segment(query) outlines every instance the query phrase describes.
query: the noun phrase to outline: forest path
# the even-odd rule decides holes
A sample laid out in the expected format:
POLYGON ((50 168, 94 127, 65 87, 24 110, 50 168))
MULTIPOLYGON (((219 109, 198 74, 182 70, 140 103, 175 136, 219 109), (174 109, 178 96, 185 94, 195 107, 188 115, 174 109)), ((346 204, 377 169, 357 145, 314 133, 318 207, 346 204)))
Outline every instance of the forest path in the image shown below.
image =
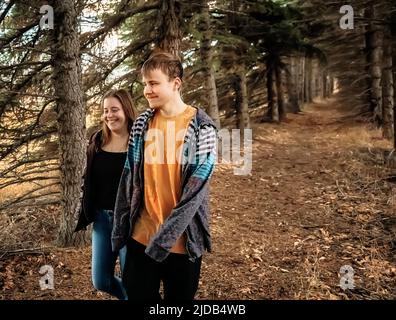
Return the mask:
POLYGON ((386 173, 382 168, 383 150, 390 147, 390 143, 383 140, 378 130, 370 130, 361 123, 352 120, 335 98, 307 105, 302 114, 288 116, 288 122, 280 124, 253 124, 253 168, 250 176, 237 176, 225 166, 219 165, 212 184, 213 230, 214 253, 205 259, 202 276, 201 297, 212 299, 325 299, 352 298, 395 298, 396 281, 395 256, 396 222, 392 197, 395 193, 392 185, 381 179, 386 173), (344 265, 351 265, 354 269, 355 290, 345 291, 340 288, 340 268, 344 265))
MULTIPOLYGON (((197 299, 395 299, 396 277, 395 259, 396 233, 395 203, 396 189, 391 182, 385 180, 390 171, 384 167, 384 152, 392 147, 389 142, 382 139, 379 130, 372 130, 348 117, 334 98, 307 105, 301 114, 288 115, 288 120, 281 124, 253 123, 253 167, 250 175, 234 175, 232 166, 224 164, 217 165, 211 184, 211 221, 213 252, 204 256, 197 299), (345 265, 353 266, 354 290, 344 290, 340 286, 340 268, 345 265)), ((12 256, 0 262, 0 299, 109 299, 108 295, 94 291, 90 279, 90 246, 82 249, 51 249, 46 255, 12 256), (44 264, 51 264, 55 270, 55 290, 40 291, 38 283, 38 268, 44 264)))

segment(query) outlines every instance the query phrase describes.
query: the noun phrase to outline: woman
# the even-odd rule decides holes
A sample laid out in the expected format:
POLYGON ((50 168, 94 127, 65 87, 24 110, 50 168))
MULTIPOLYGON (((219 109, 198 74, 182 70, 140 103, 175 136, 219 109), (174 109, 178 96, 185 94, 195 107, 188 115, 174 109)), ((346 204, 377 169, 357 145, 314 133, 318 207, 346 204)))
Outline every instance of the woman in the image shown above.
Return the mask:
MULTIPOLYGON (((124 89, 110 90, 103 96, 101 105, 103 109, 102 122, 102 129, 96 132, 91 136, 87 150, 87 164, 84 176, 83 195, 77 227, 75 231, 83 230, 93 221, 92 242, 92 279, 94 287, 98 290, 106 292, 120 299, 126 299, 126 295, 120 278, 116 277, 114 273, 117 257, 117 253, 112 252, 111 241, 111 236, 113 221, 113 213, 119 182, 126 158, 129 135, 136 113, 131 95, 124 89)), ((123 266, 125 259, 125 247, 119 251, 120 266, 123 266)))

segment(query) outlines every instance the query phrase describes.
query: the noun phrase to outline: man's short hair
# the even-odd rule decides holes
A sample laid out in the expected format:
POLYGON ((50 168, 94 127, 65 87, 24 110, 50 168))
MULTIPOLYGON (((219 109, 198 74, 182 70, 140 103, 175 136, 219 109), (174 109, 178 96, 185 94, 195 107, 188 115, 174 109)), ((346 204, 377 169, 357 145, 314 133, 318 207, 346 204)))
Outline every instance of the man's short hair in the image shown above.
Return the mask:
POLYGON ((168 76, 169 80, 174 79, 178 76, 181 80, 183 76, 183 67, 180 59, 176 56, 170 53, 162 51, 158 52, 158 51, 152 54, 144 63, 141 69, 141 73, 143 76, 156 69, 160 69, 162 72, 168 76))

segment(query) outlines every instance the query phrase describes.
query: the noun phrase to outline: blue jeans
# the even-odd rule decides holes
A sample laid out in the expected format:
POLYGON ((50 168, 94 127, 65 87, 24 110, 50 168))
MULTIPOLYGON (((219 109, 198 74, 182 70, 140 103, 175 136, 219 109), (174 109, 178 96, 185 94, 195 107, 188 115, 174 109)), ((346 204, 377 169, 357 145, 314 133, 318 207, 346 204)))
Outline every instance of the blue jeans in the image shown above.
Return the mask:
POLYGON ((117 257, 118 255, 122 272, 124 267, 126 251, 126 247, 124 247, 117 253, 112 252, 111 241, 111 235, 113 223, 113 211, 100 209, 97 210, 95 219, 93 223, 92 238, 92 278, 93 284, 96 289, 107 293, 120 299, 126 299, 126 293, 123 287, 121 279, 115 276, 115 268, 117 257))

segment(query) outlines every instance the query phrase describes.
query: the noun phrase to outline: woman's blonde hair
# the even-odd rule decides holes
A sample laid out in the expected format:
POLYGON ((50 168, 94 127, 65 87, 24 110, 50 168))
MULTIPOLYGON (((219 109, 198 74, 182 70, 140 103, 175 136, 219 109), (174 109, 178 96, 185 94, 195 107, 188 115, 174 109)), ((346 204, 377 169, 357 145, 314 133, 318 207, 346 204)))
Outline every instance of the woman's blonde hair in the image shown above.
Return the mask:
MULTIPOLYGON (((104 105, 104 101, 106 98, 113 97, 119 100, 121 104, 123 110, 128 122, 127 126, 128 128, 128 133, 131 130, 133 123, 136 118, 136 111, 134 103, 132 98, 130 94, 127 90, 123 89, 111 89, 104 94, 101 101, 102 112, 103 111, 104 105)), ((103 146, 109 142, 111 134, 110 130, 104 121, 102 121, 102 133, 101 146, 103 146)))

